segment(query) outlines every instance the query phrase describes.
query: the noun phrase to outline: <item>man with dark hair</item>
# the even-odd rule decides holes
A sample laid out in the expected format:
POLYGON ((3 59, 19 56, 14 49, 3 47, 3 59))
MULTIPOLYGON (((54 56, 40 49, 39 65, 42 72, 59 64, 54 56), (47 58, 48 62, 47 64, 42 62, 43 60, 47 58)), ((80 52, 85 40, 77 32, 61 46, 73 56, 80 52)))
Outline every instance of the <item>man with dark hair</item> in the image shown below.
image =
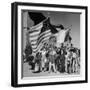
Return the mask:
POLYGON ((61 47, 60 54, 60 64, 61 68, 60 66, 60 72, 63 73, 65 72, 65 53, 63 49, 61 47))
POLYGON ((41 69, 41 60, 42 56, 41 52, 37 52, 36 54, 35 61, 35 72, 40 72, 41 71, 40 67, 41 69))
POLYGON ((51 46, 49 54, 49 74, 51 71, 53 67, 53 70, 56 74, 55 62, 55 58, 56 52, 51 46))
POLYGON ((61 55, 60 48, 57 48, 56 53, 57 53, 56 56, 55 64, 57 71, 61 72, 60 71, 61 67, 60 57, 61 55))
POLYGON ((30 70, 34 70, 35 68, 34 58, 35 57, 31 55, 29 56, 28 56, 27 60, 29 65, 31 66, 30 70))

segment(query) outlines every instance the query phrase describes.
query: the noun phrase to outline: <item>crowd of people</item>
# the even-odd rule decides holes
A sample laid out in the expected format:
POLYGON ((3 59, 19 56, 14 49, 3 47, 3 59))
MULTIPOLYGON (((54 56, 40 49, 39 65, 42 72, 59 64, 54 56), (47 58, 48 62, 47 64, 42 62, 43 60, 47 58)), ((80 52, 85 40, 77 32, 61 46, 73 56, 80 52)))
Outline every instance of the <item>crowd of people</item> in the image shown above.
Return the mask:
POLYGON ((61 43, 60 47, 55 46, 55 45, 54 43, 49 45, 48 46, 46 42, 41 49, 39 49, 41 50, 37 52, 35 56, 30 56, 28 59, 30 67, 31 65, 30 71, 31 69, 33 73, 39 72, 38 73, 42 72, 46 72, 51 73, 51 72, 58 73, 56 72, 65 73, 69 73, 67 74, 76 73, 80 73, 80 49, 74 47, 73 44, 69 43, 71 44, 64 45, 64 43, 61 43))

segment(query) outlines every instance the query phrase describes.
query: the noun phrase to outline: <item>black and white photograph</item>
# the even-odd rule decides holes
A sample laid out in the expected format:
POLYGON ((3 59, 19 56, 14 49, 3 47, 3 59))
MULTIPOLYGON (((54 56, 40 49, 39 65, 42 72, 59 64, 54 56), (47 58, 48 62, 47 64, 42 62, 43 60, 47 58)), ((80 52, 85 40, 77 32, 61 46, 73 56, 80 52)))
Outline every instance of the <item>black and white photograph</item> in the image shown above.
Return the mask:
POLYGON ((75 75, 80 74, 80 53, 80 14, 78 13, 59 12, 39 11, 32 11, 28 10, 24 11, 22 9, 22 33, 23 31, 22 36, 22 53, 23 61, 22 66, 23 64, 22 76, 25 77, 43 76, 54 75, 75 75))
MULTIPOLYGON (((38 85, 42 85, 46 84, 47 85, 51 83, 51 84, 55 84, 55 82, 58 84, 70 83, 87 82, 87 66, 86 68, 87 60, 86 61, 87 57, 86 55, 87 51, 86 45, 87 45, 86 37, 87 25, 86 26, 87 20, 86 21, 87 17, 86 18, 87 12, 87 7, 71 6, 56 5, 51 5, 51 7, 47 4, 36 4, 18 3, 14 3, 13 8, 15 7, 17 8, 12 10, 17 13, 13 13, 17 15, 13 16, 13 22, 15 23, 15 27, 17 31, 13 31, 17 33, 15 33, 15 39, 17 34, 17 36, 16 49, 15 53, 17 61, 16 59, 15 63, 16 65, 14 69, 17 74, 14 74, 16 78, 16 82, 19 86, 19 84, 24 85, 34 85, 38 82, 38 85)), ((14 62, 15 58, 13 61, 14 62)))

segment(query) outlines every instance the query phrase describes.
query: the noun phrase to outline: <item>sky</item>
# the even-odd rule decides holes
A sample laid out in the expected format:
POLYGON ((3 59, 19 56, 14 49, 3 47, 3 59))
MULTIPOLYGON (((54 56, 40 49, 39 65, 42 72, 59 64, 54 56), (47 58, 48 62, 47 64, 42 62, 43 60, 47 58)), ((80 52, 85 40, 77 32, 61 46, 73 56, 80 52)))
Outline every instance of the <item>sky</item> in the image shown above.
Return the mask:
MULTIPOLYGON (((34 12, 38 12, 43 13, 47 18, 49 14, 51 24, 55 25, 60 24, 64 25, 65 29, 66 28, 72 25, 71 31, 70 34, 72 38, 72 42, 75 47, 80 48, 80 13, 76 13, 64 12, 55 12, 47 11, 49 12, 45 11, 32 11, 34 12)), ((28 15, 27 19, 28 17, 27 24, 29 27, 33 26, 33 22, 28 15)), ((25 17, 24 18, 25 20, 25 17)))

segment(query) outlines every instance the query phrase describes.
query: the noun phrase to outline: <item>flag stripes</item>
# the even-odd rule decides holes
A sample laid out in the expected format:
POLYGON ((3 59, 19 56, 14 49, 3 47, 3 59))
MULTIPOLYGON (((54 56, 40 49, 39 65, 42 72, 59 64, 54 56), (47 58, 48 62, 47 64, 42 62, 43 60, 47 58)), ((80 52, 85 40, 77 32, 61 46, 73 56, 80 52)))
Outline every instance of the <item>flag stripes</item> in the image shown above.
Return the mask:
POLYGON ((51 31, 49 30, 47 30, 45 31, 39 35, 38 40, 39 40, 44 37, 49 35, 50 33, 51 35, 51 31))
POLYGON ((49 33, 43 34, 43 35, 40 39, 39 37, 37 44, 38 44, 43 40, 47 40, 48 36, 49 38, 51 34, 51 32, 47 32, 49 33))
POLYGON ((43 28, 43 24, 44 24, 44 22, 46 22, 47 19, 39 24, 30 28, 30 30, 29 30, 29 40, 30 40, 31 46, 32 47, 33 53, 39 52, 38 51, 42 46, 45 41, 47 41, 49 38, 51 34, 51 30, 48 29, 47 27, 46 28, 43 28), (43 32, 42 32, 42 28, 43 28, 43 32), (45 29, 45 30, 44 30, 45 29))

